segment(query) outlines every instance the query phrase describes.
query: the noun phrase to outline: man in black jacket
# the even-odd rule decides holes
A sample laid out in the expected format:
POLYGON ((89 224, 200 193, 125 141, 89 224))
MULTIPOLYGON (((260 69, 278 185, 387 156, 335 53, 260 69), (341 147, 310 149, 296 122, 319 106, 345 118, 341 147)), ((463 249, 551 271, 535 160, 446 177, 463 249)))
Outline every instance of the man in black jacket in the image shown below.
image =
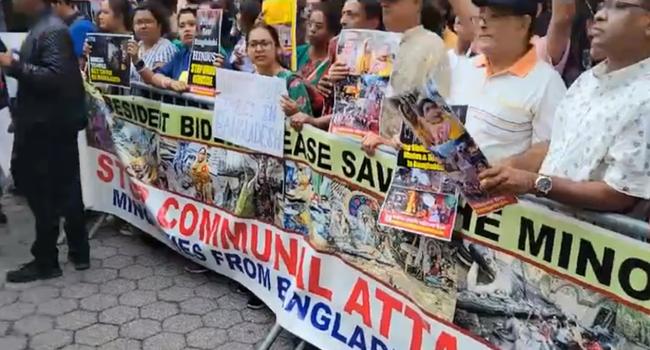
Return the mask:
POLYGON ((87 269, 89 265, 89 253, 87 232, 84 226, 79 171, 79 159, 77 141, 78 132, 86 125, 83 82, 68 29, 62 21, 52 14, 48 0, 17 0, 15 4, 16 10, 26 14, 31 20, 32 26, 18 56, 8 52, 0 54, 0 65, 4 71, 18 80, 17 104, 13 116, 15 128, 14 157, 12 168, 16 185, 24 194, 35 217, 36 227, 36 239, 31 249, 34 260, 17 270, 7 273, 7 281, 17 283, 57 277, 62 274, 58 261, 57 239, 59 218, 65 215, 67 223, 66 231, 70 250, 69 257, 77 269, 87 269))

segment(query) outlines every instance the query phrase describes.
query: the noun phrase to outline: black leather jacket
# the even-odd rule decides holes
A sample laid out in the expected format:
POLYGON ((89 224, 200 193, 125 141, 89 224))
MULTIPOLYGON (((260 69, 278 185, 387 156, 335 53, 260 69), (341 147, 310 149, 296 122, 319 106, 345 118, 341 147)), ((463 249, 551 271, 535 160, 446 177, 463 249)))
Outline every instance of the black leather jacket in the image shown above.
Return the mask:
POLYGON ((36 20, 21 48, 19 60, 6 70, 7 74, 18 80, 17 104, 12 116, 17 131, 26 131, 35 126, 51 128, 55 130, 66 131, 73 129, 80 130, 84 128, 86 123, 85 108, 85 95, 82 78, 78 61, 74 54, 72 40, 65 24, 48 9, 36 20))

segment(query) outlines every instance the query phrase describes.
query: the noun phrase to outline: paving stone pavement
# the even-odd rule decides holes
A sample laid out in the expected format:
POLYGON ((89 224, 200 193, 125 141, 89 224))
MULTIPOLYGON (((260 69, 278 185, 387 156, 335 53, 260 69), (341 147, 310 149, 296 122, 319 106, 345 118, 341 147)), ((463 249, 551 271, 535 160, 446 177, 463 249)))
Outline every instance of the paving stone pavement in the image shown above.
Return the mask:
MULTIPOLYGON (((253 311, 246 308, 246 298, 236 292, 236 287, 230 280, 217 274, 191 275, 183 270, 187 261, 165 246, 137 237, 126 237, 109 227, 101 229, 91 242, 92 267, 89 271, 77 272, 66 262, 66 246, 60 246, 60 260, 65 274, 61 278, 20 285, 5 283, 5 272, 30 260, 29 247, 34 236, 33 219, 23 200, 10 196, 3 198, 3 210, 9 217, 9 224, 0 226, 0 350, 98 349, 103 350, 159 350, 196 349, 249 350, 256 349, 273 325, 274 316, 269 310, 253 311)), ((273 345, 273 350, 294 349, 295 343, 291 336, 284 332, 273 345)))

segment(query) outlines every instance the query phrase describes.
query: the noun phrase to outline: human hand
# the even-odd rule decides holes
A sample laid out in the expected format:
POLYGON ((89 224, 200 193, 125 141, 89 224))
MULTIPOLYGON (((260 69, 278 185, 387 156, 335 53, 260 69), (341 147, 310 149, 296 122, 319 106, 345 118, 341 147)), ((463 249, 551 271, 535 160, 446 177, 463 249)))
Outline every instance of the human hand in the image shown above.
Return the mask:
POLYGON ((362 140, 361 149, 369 156, 374 156, 376 150, 379 146, 383 144, 387 144, 386 140, 382 137, 374 133, 369 132, 365 134, 362 140))
POLYGON ((330 81, 329 76, 325 76, 327 77, 324 77, 318 82, 317 89, 323 96, 323 97, 328 98, 333 93, 334 87, 333 83, 330 81))
POLYGON ((223 67, 223 66, 225 59, 221 54, 217 54, 217 55, 213 64, 215 67, 219 68, 223 67))
POLYGON ((535 188, 535 184, 538 174, 533 173, 508 166, 498 165, 485 170, 479 173, 479 180, 483 189, 492 195, 520 195, 534 192, 535 188))
POLYGON ((127 52, 129 55, 133 64, 136 64, 139 60, 139 45, 136 41, 132 40, 129 40, 127 44, 127 52))
POLYGON ((336 62, 330 67, 328 75, 328 80, 333 83, 340 81, 344 79, 350 74, 350 70, 345 63, 340 62, 336 62))
POLYGON ((92 44, 86 40, 84 43, 83 50, 83 52, 84 56, 88 56, 91 54, 92 50, 92 44))
POLYGON ((11 66, 13 62, 13 58, 11 52, 6 52, 4 53, 0 53, 0 66, 3 67, 7 67, 11 66))
POLYGON ((301 131, 304 124, 311 124, 313 117, 311 117, 304 113, 300 112, 291 117, 290 120, 290 125, 293 129, 297 131, 301 131))
POLYGON ((287 117, 291 117, 299 112, 298 104, 286 95, 281 97, 281 101, 280 101, 282 109, 287 117))
POLYGON ((189 89, 187 83, 180 81, 172 80, 169 85, 169 89, 179 93, 187 92, 189 89))

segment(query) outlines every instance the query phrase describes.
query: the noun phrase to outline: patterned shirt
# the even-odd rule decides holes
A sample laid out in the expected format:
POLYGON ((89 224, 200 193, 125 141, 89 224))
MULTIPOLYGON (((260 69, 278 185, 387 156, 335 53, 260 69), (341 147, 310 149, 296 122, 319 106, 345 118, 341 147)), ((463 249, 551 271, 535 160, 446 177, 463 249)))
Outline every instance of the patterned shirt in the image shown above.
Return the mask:
MULTIPOLYGON (((171 61, 179 50, 172 42, 165 38, 161 38, 153 47, 146 51, 144 50, 144 46, 142 42, 139 43, 139 56, 144 62, 146 68, 153 70, 162 67, 171 61)), ((131 71, 131 79, 137 81, 141 80, 139 75, 132 64, 131 71)))
MULTIPOLYGON (((450 73, 449 63, 444 43, 438 35, 425 29, 421 25, 407 31, 403 34, 398 51, 390 82, 391 95, 401 94, 415 88, 420 88, 432 77, 435 81, 440 93, 445 98, 449 97, 450 73)), ((380 134, 386 138, 391 138, 400 133, 402 122, 399 112, 388 103, 383 103, 382 108, 382 113, 380 121, 380 134)))
POLYGON ((650 199, 650 58, 622 69, 607 73, 606 61, 582 74, 570 88, 565 98, 558 107, 554 122, 549 151, 540 170, 542 174, 564 177, 576 181, 603 181, 616 190, 637 198, 650 199))

